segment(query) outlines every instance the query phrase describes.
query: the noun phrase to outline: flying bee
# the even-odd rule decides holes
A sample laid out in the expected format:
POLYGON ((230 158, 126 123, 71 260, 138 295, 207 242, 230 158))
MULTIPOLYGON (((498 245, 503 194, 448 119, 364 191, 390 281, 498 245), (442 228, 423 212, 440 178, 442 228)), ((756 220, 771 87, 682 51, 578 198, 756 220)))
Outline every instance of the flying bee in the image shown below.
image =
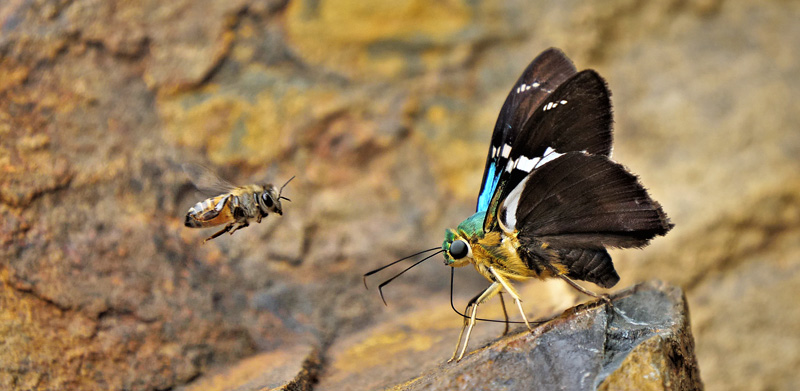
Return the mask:
POLYGON ((232 234, 239 229, 249 226, 249 220, 254 219, 258 223, 271 212, 282 216, 281 199, 292 201, 281 195, 284 188, 294 177, 290 178, 284 185, 279 188, 271 184, 236 186, 220 178, 208 169, 198 165, 189 164, 182 166, 185 172, 200 191, 208 194, 220 194, 199 202, 189 209, 185 218, 185 227, 200 228, 211 227, 225 224, 224 228, 203 241, 203 243, 218 237, 226 232, 232 234))

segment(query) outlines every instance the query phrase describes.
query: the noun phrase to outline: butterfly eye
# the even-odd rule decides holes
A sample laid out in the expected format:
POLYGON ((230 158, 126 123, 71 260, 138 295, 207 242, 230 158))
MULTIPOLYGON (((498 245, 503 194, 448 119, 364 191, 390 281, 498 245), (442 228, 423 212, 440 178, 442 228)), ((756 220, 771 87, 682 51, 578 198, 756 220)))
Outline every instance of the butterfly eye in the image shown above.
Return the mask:
POLYGON ((270 208, 273 206, 273 202, 272 197, 269 196, 268 193, 264 192, 263 194, 262 192, 262 199, 267 207, 270 208))
POLYGON ((463 240, 460 239, 453 242, 450 247, 450 255, 455 259, 460 259, 464 257, 468 254, 468 247, 467 243, 463 240))

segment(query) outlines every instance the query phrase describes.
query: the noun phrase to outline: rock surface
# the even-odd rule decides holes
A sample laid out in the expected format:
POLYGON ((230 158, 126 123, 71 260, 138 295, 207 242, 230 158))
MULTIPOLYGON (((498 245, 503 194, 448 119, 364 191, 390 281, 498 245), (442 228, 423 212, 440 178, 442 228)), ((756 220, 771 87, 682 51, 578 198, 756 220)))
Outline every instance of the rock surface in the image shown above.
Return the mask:
POLYGON ((186 387, 179 387, 178 390, 187 391, 247 391, 270 390, 285 390, 289 391, 311 389, 317 378, 321 365, 319 352, 308 348, 304 345, 279 349, 247 358, 232 366, 208 375, 186 387))
MULTIPOLYGON (((352 386, 358 389, 439 390, 467 389, 472 390, 596 390, 636 389, 641 390, 702 390, 686 304, 680 289, 659 283, 646 283, 611 296, 614 310, 600 302, 582 304, 535 328, 533 332, 517 331, 469 354, 459 363, 445 363, 446 358, 417 353, 413 359, 420 374, 399 383, 403 375, 393 377, 397 364, 393 362, 344 377, 331 370, 328 375, 338 380, 331 382, 323 377, 317 389, 345 389, 352 386)), ((331 364, 332 368, 342 367, 336 360, 356 359, 355 365, 381 360, 389 351, 374 350, 356 357, 337 356, 331 364)), ((412 336, 403 343, 414 344, 413 339, 429 338, 433 330, 419 330, 422 335, 412 336)), ((375 340, 392 336, 366 333, 364 340, 375 340)), ((447 339, 455 339, 456 332, 447 339)))
MULTIPOLYGON (((320 389, 361 370, 347 361, 373 349, 396 352, 373 364, 401 363, 400 380, 420 374, 415 354, 446 360, 461 322, 449 311, 447 271, 437 260, 421 266, 387 287, 388 308, 361 286, 360 274, 415 251, 440 244, 443 232, 472 213, 492 124, 511 84, 534 55, 551 46, 561 47, 580 68, 595 68, 610 84, 616 119, 614 158, 636 172, 678 226, 645 250, 613 252, 622 287, 656 277, 683 288, 692 311, 698 361, 708 390, 800 389, 796 369, 800 364, 800 192, 800 112, 795 107, 800 98, 800 3, 782 1, 746 2, 699 0, 581 2, 475 1, 295 1, 269 0, 137 2, 113 1, 8 0, 0 3, 0 383, 2 389, 41 390, 69 389, 154 390, 193 386, 245 359, 288 357, 283 378, 269 384, 293 384, 299 370, 319 356, 320 389), (200 246, 209 232, 183 228, 183 213, 200 198, 179 168, 185 162, 203 162, 234 183, 281 182, 298 174, 287 190, 286 214, 200 246), (387 331, 392 338, 362 339, 387 331), (423 326, 439 333, 418 333, 423 326)), ((521 283, 526 309, 539 316, 561 311, 583 300, 561 284, 521 283)), ((455 301, 460 304, 486 285, 472 270, 458 274, 455 301)), ((495 338, 503 326, 480 325, 473 347, 495 338)), ((498 317, 498 307, 487 304, 486 312, 498 317)), ((230 376, 252 379, 247 369, 230 376)))
MULTIPOLYGON (((479 390, 699 390, 703 389, 695 356, 687 305, 680 289, 651 281, 622 291, 611 297, 613 308, 596 301, 572 307, 553 319, 544 321, 531 332, 522 329, 490 342, 484 347, 473 343, 474 350, 457 363, 446 363, 440 347, 429 346, 433 342, 449 347, 458 330, 449 330, 446 338, 437 340, 437 335, 445 334, 437 321, 424 314, 399 318, 385 326, 369 330, 344 344, 355 347, 349 351, 336 349, 322 365, 318 352, 296 347, 290 347, 254 356, 217 373, 206 376, 181 390, 225 390, 248 391, 271 389, 291 390, 300 389, 331 390, 347 389, 446 390, 460 389, 479 390), (406 328, 407 334, 397 331, 406 328)), ((477 331, 486 324, 480 322, 477 331)))

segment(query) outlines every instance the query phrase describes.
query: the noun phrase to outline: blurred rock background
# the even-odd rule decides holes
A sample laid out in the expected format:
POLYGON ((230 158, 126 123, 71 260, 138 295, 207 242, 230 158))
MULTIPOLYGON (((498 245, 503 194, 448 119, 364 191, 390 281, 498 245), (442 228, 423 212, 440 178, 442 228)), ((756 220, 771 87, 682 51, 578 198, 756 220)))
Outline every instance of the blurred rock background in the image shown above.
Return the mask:
MULTIPOLYGON (((613 252, 623 288, 641 280, 661 279, 683 287, 688 298, 702 378, 708 390, 790 390, 800 388, 800 306, 800 109, 800 2, 699 0, 636 1, 349 1, 309 0, 158 1, 4 0, 0 10, 0 388, 25 390, 84 389, 161 390, 202 383, 204 376, 245 360, 237 375, 246 380, 269 369, 268 385, 291 381, 302 367, 319 377, 318 389, 330 388, 369 366, 396 365, 375 383, 393 386, 448 358, 462 320, 449 310, 449 271, 437 256, 386 287, 387 309, 373 288, 393 272, 375 278, 370 292, 361 287, 361 274, 413 251, 440 245, 444 230, 472 214, 492 127, 503 99, 529 60, 548 47, 561 47, 580 69, 594 68, 609 81, 615 109, 615 159, 637 173, 677 226, 643 251, 613 252), (179 168, 185 162, 201 162, 235 183, 282 182, 293 175, 284 214, 201 246, 202 239, 214 232, 183 228, 185 210, 201 199, 179 168)), ((585 300, 562 283, 523 283, 525 303, 537 316, 546 316, 585 300)), ((462 303, 485 285, 472 269, 457 272, 456 301, 462 303)), ((478 324, 472 347, 498 335, 503 326, 478 324)), ((487 305, 486 314, 501 314, 496 303, 487 305)))

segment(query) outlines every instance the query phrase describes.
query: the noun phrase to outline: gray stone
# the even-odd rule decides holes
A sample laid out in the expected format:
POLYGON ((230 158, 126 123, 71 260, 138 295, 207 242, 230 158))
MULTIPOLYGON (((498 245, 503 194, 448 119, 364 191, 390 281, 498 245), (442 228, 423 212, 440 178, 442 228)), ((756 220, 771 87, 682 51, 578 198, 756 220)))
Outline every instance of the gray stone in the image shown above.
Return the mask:
POLYGON ((409 390, 446 390, 459 389, 482 390, 579 390, 618 389, 605 383, 616 385, 623 378, 630 389, 671 390, 703 390, 695 357, 686 304, 679 288, 651 282, 635 286, 612 297, 612 307, 599 300, 569 309, 560 316, 530 332, 524 331, 507 336, 471 354, 458 364, 443 364, 412 381, 395 388, 409 390), (649 358, 649 367, 628 364, 632 356, 649 358))

